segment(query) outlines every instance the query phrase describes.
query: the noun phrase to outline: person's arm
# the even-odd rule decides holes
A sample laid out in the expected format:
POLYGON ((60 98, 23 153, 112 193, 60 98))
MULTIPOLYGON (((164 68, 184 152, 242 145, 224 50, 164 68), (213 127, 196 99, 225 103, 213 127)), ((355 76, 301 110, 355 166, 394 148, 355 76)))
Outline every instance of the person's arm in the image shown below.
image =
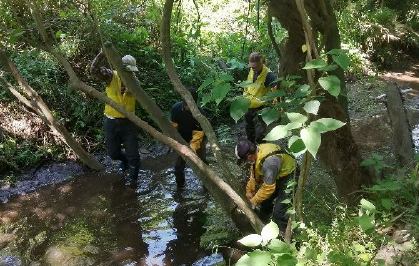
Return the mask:
POLYGON ((276 178, 278 175, 281 168, 282 162, 281 158, 277 156, 272 156, 264 161, 262 166, 263 176, 263 183, 261 187, 250 201, 254 207, 270 197, 274 192, 276 188, 276 178))
POLYGON ((102 49, 97 56, 94 59, 91 64, 90 69, 91 74, 98 78, 99 79, 106 82, 108 86, 111 81, 113 76, 113 72, 112 70, 100 65, 105 56, 104 55, 102 49))
POLYGON ((254 169, 254 165, 250 165, 250 176, 248 181, 246 185, 246 196, 249 200, 253 198, 255 194, 256 190, 256 183, 254 169))

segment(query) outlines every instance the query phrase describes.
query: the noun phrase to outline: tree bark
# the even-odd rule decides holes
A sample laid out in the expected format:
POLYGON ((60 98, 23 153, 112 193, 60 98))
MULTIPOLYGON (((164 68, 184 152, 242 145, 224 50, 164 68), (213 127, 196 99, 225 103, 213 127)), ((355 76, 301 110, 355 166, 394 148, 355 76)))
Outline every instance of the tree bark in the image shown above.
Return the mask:
POLYGON ((27 106, 33 109, 50 128, 60 137, 62 141, 70 147, 81 161, 89 167, 95 170, 102 170, 103 166, 96 158, 86 152, 83 148, 72 136, 65 127, 53 115, 49 108, 35 90, 33 90, 19 72, 13 63, 8 59, 4 53, 0 51, 0 61, 6 70, 10 72, 18 82, 20 86, 31 100, 29 100, 14 89, 12 85, 3 80, 7 85, 9 89, 15 97, 27 106))
POLYGON ((386 93, 387 99, 387 110, 390 118, 393 135, 393 142, 395 154, 396 159, 400 166, 405 166, 410 168, 413 166, 414 158, 414 145, 412 139, 411 133, 409 129, 409 124, 404 106, 402 100, 399 88, 398 88, 397 84, 393 83, 388 86, 386 93))
MULTIPOLYGON (((328 117, 347 122, 345 126, 335 131, 322 134, 322 142, 318 153, 319 159, 322 164, 335 180, 339 194, 345 197, 347 203, 351 204, 356 202, 357 196, 354 192, 359 191, 362 185, 369 185, 372 181, 372 174, 366 169, 359 166, 362 159, 352 136, 349 123, 345 83, 342 70, 338 70, 334 73, 341 81, 342 91, 344 95, 339 96, 339 101, 328 93, 320 91, 325 97, 326 101, 322 102, 317 118, 328 117)), ((294 0, 271 0, 269 3, 270 12, 275 16, 284 28, 288 30, 289 39, 287 40, 286 48, 280 70, 280 76, 293 75, 299 75, 303 77, 307 80, 307 75, 301 69, 305 63, 305 55, 300 48, 305 44, 305 38, 301 18, 294 0)), ((314 0, 312 1, 305 1, 305 7, 313 25, 313 30, 324 38, 325 51, 340 48, 340 39, 336 21, 329 0, 314 0)))

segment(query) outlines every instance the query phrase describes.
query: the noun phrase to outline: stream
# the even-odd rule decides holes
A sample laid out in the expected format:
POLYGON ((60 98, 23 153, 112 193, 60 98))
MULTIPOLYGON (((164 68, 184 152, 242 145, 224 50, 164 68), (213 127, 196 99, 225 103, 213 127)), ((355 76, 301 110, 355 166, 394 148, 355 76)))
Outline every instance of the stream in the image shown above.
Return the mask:
POLYGON ((215 265, 223 261, 221 254, 212 254, 200 249, 200 236, 206 231, 203 227, 206 217, 204 211, 208 204, 214 204, 200 181, 189 168, 185 169, 186 183, 182 189, 177 188, 173 172, 174 153, 143 159, 137 187, 133 188, 125 186, 122 176, 112 169, 99 173, 86 173, 59 183, 47 185, 30 192, 10 196, 6 203, 0 205, 0 220, 2 228, 0 232, 0 265, 139 265, 143 266, 215 265))

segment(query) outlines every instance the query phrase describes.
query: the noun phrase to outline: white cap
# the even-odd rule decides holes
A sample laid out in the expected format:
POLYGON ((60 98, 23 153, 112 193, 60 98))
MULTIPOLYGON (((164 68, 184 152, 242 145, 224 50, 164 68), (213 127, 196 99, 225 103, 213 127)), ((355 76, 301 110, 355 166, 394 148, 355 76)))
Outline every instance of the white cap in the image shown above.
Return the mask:
POLYGON ((130 55, 126 55, 122 58, 122 62, 126 70, 129 71, 137 72, 138 70, 137 66, 136 65, 136 61, 134 57, 130 55))

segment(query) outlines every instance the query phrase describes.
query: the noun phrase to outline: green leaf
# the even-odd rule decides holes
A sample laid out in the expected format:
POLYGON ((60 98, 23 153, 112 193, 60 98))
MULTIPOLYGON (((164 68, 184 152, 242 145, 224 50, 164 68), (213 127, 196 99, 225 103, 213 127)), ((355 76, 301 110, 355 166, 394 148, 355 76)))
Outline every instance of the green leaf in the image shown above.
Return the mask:
POLYGON ((273 122, 279 119, 280 113, 280 111, 276 109, 272 108, 268 108, 270 109, 265 109, 261 112, 262 120, 268 125, 269 125, 273 122))
POLYGON ((243 256, 239 259, 235 265, 238 266, 267 266, 272 261, 271 256, 272 255, 268 252, 263 251, 259 250, 255 250, 243 256))
POLYGON ((313 129, 314 130, 315 130, 319 133, 324 133, 330 131, 330 130, 327 126, 322 123, 317 121, 314 121, 310 123, 309 127, 313 129))
POLYGON ((361 199, 360 204, 361 208, 362 208, 371 212, 371 213, 375 213, 376 209, 375 205, 367 200, 363 199, 361 199))
POLYGON ((327 72, 336 70, 338 67, 338 65, 334 64, 330 64, 332 65, 325 66, 327 67, 319 68, 319 71, 327 72))
POLYGON ((258 84, 256 84, 250 81, 246 80, 244 81, 243 81, 236 85, 239 87, 244 88, 249 87, 253 87, 257 85, 258 84))
POLYGON ((308 127, 309 128, 303 128, 300 132, 300 134, 301 138, 305 145, 307 149, 312 155, 314 157, 316 157, 316 155, 321 143, 321 135, 315 130, 308 127))
POLYGON ((288 131, 284 125, 279 125, 275 127, 265 136, 264 140, 269 141, 274 141, 283 138, 287 135, 288 131))
POLYGON ((371 233, 374 228, 373 221, 373 217, 371 217, 367 215, 361 215, 363 216, 359 217, 358 222, 362 229, 367 233, 371 233))
POLYGON ((220 76, 219 79, 225 82, 229 82, 234 80, 234 79, 231 75, 227 74, 224 74, 220 76))
POLYGON ((197 90, 200 91, 205 88, 209 85, 213 83, 214 81, 214 79, 212 78, 207 78, 201 85, 197 90))
POLYGON ((289 130, 298 129, 296 128, 300 128, 304 125, 302 123, 296 122, 292 122, 290 123, 289 123, 285 125, 285 129, 289 130))
POLYGON ((256 234, 251 234, 247 236, 246 236, 239 240, 237 241, 240 243, 248 247, 254 247, 259 246, 262 242, 262 238, 260 235, 256 234))
POLYGON ((277 253, 287 253, 291 251, 290 246, 291 245, 287 243, 278 239, 272 239, 268 245, 267 246, 269 249, 277 253))
POLYGON ((302 124, 306 122, 308 119, 307 117, 299 113, 286 113, 287 116, 291 122, 302 123, 302 124))
POLYGON ((321 68, 327 66, 326 62, 322 59, 318 58, 320 59, 311 60, 313 61, 307 62, 307 64, 302 68, 305 69, 312 69, 321 68))
POLYGON ((329 51, 325 54, 332 55, 339 55, 344 54, 348 51, 347 50, 341 49, 333 49, 329 51))
POLYGON ((346 54, 342 54, 340 55, 332 55, 333 60, 346 72, 350 64, 350 59, 346 54))
POLYGON ((246 113, 249 108, 251 104, 250 100, 244 97, 238 97, 231 103, 230 108, 230 116, 235 120, 236 124, 238 120, 246 113))
POLYGON ((299 153, 306 149, 306 147, 304 143, 300 137, 296 136, 292 136, 289 140, 288 145, 290 151, 295 154, 299 153))
POLYGON ((312 114, 317 115, 320 106, 320 102, 316 100, 311 101, 307 102, 306 102, 303 108, 307 113, 311 113, 312 114))
POLYGON ((268 92, 265 96, 260 99, 263 101, 271 101, 275 99, 276 98, 285 96, 285 91, 283 90, 279 90, 272 92, 268 92))
POLYGON ((262 228, 261 235, 263 242, 267 242, 275 238, 279 235, 279 230, 278 225, 271 220, 271 222, 266 225, 262 228))
POLYGON ((225 98, 227 94, 230 90, 231 89, 231 85, 228 83, 222 83, 213 88, 213 97, 217 105, 225 98))
POLYGON ((322 118, 315 121, 323 124, 329 128, 329 131, 332 131, 340 128, 346 124, 346 123, 343 122, 332 118, 322 118))
POLYGON ((292 203, 291 202, 291 199, 286 199, 282 201, 281 202, 281 203, 288 204, 292 203))
POLYGON ((319 83, 323 89, 324 89, 329 92, 332 96, 337 97, 339 96, 341 88, 340 85, 340 79, 333 75, 330 76, 324 77, 319 78, 319 83))
POLYGON ((386 198, 382 199, 381 198, 381 203, 384 208, 389 211, 394 206, 391 200, 386 198))
POLYGON ((296 258, 290 254, 286 254, 288 253, 284 254, 283 254, 277 257, 276 262, 277 260, 278 265, 283 266, 295 266, 297 263, 298 262, 296 258))

